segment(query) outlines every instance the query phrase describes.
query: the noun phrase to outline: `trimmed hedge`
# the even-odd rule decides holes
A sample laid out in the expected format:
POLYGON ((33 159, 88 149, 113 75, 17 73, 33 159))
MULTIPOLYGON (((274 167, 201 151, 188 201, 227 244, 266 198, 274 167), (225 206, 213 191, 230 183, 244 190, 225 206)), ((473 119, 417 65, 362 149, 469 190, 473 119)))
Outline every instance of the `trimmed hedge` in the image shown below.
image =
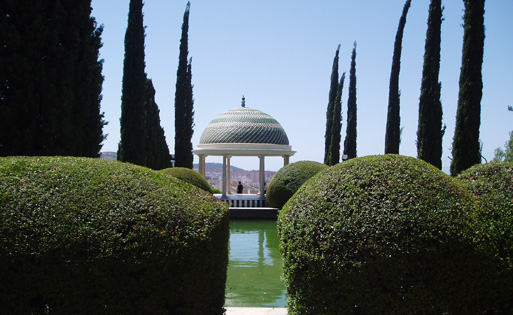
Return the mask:
POLYGON ((149 169, 125 163, 97 159, 56 157, 0 157, 0 302, 2 313, 9 314, 129 314, 223 314, 229 231, 228 208, 211 195, 191 185, 149 169))
POLYGON ((509 279, 505 279, 503 270, 486 243, 483 225, 474 207, 475 199, 463 184, 423 161, 403 156, 386 155, 353 159, 337 165, 315 176, 298 190, 279 214, 278 224, 288 297, 289 314, 479 314, 486 312, 511 313, 508 304, 512 293, 509 279))
MULTIPOLYGON (((478 198, 486 229, 490 240, 494 245, 497 251, 498 256, 504 261, 512 272, 513 272, 513 163, 509 162, 491 162, 489 163, 476 165, 460 174, 458 178, 467 184, 472 193, 478 198)), ((513 282, 513 274, 512 274, 511 278, 513 282)))
POLYGON ((182 167, 176 167, 172 168, 168 168, 159 171, 167 175, 170 175, 189 183, 210 193, 212 193, 211 187, 207 180, 199 173, 191 169, 182 167))
POLYGON ((281 209, 283 206, 306 181, 319 172, 328 168, 327 165, 312 161, 299 161, 285 166, 276 173, 270 182, 266 194, 268 206, 281 209))

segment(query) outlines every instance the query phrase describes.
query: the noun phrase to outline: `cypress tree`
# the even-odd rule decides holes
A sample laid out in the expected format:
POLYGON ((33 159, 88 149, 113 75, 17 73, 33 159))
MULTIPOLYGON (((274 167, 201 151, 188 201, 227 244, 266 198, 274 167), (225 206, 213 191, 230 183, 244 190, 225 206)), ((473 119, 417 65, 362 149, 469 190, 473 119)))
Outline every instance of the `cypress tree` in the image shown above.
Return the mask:
POLYGON ((340 148, 341 138, 342 116, 342 109, 341 111, 342 103, 342 94, 345 78, 345 71, 342 76, 338 85, 338 89, 336 98, 334 103, 332 124, 331 141, 329 153, 328 165, 332 166, 340 162, 340 148))
POLYGON ((145 165, 145 129, 144 120, 145 112, 144 95, 146 80, 145 68, 144 37, 144 32, 142 8, 143 6, 142 0, 130 0, 128 19, 128 24, 125 36, 125 50, 122 92, 121 115, 120 123, 121 131, 121 137, 118 149, 118 160, 133 163, 139 165, 145 165))
POLYGON ((102 26, 98 26, 91 16, 91 0, 81 0, 73 2, 60 0, 5 0, 0 3, 0 90, 0 155, 50 155, 97 156, 104 138, 102 129, 105 124, 100 109, 102 77, 102 61, 98 60, 101 41, 102 26))
POLYGON ((40 125, 38 120, 40 116, 38 102, 38 94, 46 92, 39 89, 40 82, 45 76, 44 72, 45 62, 39 62, 43 53, 43 45, 49 27, 45 24, 43 5, 43 0, 2 0, 0 4, 0 61, 0 156, 17 155, 39 155, 43 153, 37 149, 45 144, 39 142, 38 135, 42 133, 42 129, 47 127, 50 122, 44 125, 40 125))
POLYGON ((407 0, 403 8, 402 15, 401 15, 394 43, 394 50, 391 71, 389 89, 389 98, 385 142, 385 154, 399 154, 400 140, 400 100, 399 81, 400 65, 402 46, 402 39, 408 11, 411 5, 411 0, 407 0))
POLYGON ((190 2, 188 2, 184 14, 181 34, 179 60, 177 72, 177 76, 175 98, 175 166, 180 167, 186 167, 192 169, 193 165, 192 142, 193 114, 192 83, 191 62, 188 58, 188 35, 190 7, 190 2))
POLYGON ((459 82, 459 92, 455 131, 453 139, 452 152, 451 174, 455 176, 466 169, 481 162, 481 157, 479 137, 482 91, 483 86, 482 79, 482 70, 484 43, 485 36, 484 21, 484 10, 485 0, 464 0, 465 9, 464 18, 464 35, 462 57, 462 63, 459 82))
POLYGON ((339 57, 340 45, 338 45, 335 56, 333 61, 331 77, 331 81, 329 93, 329 97, 326 114, 326 122, 325 141, 325 145, 324 164, 329 165, 334 165, 330 160, 330 150, 332 141, 333 131, 333 123, 335 102, 339 85, 338 79, 339 57))
MULTIPOLYGON (((102 86, 104 78, 102 74, 103 62, 100 58, 99 53, 101 47, 103 46, 100 37, 103 30, 103 26, 98 27, 94 18, 88 18, 91 12, 90 0, 86 0, 83 7, 82 22, 84 26, 79 34, 80 38, 79 43, 82 43, 78 53, 80 57, 83 61, 78 69, 74 72, 76 89, 80 91, 77 95, 85 104, 82 134, 82 155, 89 157, 98 157, 102 147, 102 143, 106 137, 103 133, 103 128, 107 123, 104 119, 104 114, 101 110, 102 90, 102 86)), ((77 5, 77 3, 68 1, 66 5, 77 5)), ((74 102, 79 108, 81 102, 74 102)))
POLYGON ((356 42, 354 42, 354 46, 352 51, 350 73, 349 82, 348 101, 347 118, 346 133, 346 137, 344 143, 344 155, 346 155, 348 160, 357 156, 357 108, 356 85, 356 42))
POLYGON ((417 157, 441 169, 442 165, 442 140, 445 128, 442 128, 442 105, 440 99, 441 84, 438 80, 440 67, 440 44, 441 40, 442 8, 441 0, 432 0, 429 9, 428 26, 425 45, 425 50, 422 81, 421 86, 421 92, 419 104, 419 118, 417 136, 417 157))
MULTIPOLYGON (((73 135, 73 103, 75 96, 72 87, 73 76, 72 71, 64 71, 73 67, 73 54, 65 54, 65 47, 73 40, 66 38, 63 24, 67 22, 66 15, 73 15, 65 9, 62 2, 57 0, 48 2, 43 5, 48 18, 54 21, 53 30, 53 34, 47 37, 48 46, 44 48, 50 66, 45 69, 46 78, 41 83, 41 89, 46 91, 42 98, 43 101, 39 104, 40 110, 41 123, 48 122, 48 128, 44 129, 41 135, 43 141, 46 141, 46 146, 41 148, 43 155, 77 155, 77 149, 72 147, 73 135), (52 104, 52 100, 57 104, 52 104)), ((75 26, 70 24, 69 28, 73 30, 75 26)), ((82 116, 80 112, 77 116, 82 116)))
POLYGON ((99 58, 99 50, 102 46, 100 36, 103 30, 102 26, 98 27, 93 19, 89 17, 91 13, 90 0, 81 0, 77 1, 63 1, 63 10, 68 13, 65 20, 62 24, 64 41, 70 49, 64 53, 63 66, 74 70, 68 78, 64 78, 71 87, 70 100, 72 114, 70 119, 72 132, 68 134, 69 147, 74 149, 75 155, 94 157, 98 157, 102 142, 105 138, 102 132, 103 126, 107 123, 103 122, 104 115, 100 111, 101 96, 103 77, 101 73, 102 69, 102 62, 99 58))
POLYGON ((171 167, 171 156, 166 141, 164 131, 160 123, 159 110, 155 100, 155 90, 151 79, 147 79, 145 87, 145 111, 146 149, 145 147, 146 159, 145 166, 157 170, 171 167))
POLYGON ((186 91, 187 95, 186 102, 186 108, 184 112, 184 125, 185 123, 184 133, 183 133, 186 140, 183 144, 184 146, 184 163, 185 167, 192 169, 193 167, 192 138, 194 130, 194 100, 193 96, 192 73, 192 58, 190 58, 187 65, 186 82, 186 91))

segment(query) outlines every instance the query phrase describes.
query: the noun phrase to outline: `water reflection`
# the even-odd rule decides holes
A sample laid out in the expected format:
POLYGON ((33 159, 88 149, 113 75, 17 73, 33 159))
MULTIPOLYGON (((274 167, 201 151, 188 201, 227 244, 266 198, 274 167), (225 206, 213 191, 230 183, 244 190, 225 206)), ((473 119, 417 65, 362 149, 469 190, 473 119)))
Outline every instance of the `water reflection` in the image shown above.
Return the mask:
POLYGON ((279 241, 276 226, 276 221, 230 221, 230 251, 226 290, 226 307, 285 307, 286 301, 284 284, 281 279, 282 271, 282 261, 279 250, 279 241))

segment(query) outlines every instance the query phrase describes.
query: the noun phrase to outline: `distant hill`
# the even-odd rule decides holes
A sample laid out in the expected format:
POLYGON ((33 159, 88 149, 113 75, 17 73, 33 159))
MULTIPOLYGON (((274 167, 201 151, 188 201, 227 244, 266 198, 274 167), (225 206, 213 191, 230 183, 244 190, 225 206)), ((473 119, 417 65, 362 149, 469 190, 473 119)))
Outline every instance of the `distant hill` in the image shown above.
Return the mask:
POLYGON ((100 157, 101 159, 112 160, 117 160, 117 152, 100 152, 100 157))
MULTIPOLYGON (((223 164, 221 163, 206 163, 205 166, 206 171, 215 172, 222 172, 222 168, 223 164)), ((247 171, 247 170, 242 169, 232 165, 230 165, 231 167, 231 172, 244 171, 248 172, 247 171)), ((198 170, 199 168, 199 164, 194 164, 193 167, 193 169, 198 170)))
MULTIPOLYGON (((206 166, 206 171, 213 172, 222 172, 222 168, 223 164, 221 163, 206 163, 205 168, 206 166)), ((101 159, 112 160, 117 160, 117 152, 100 152, 100 157, 101 159)), ((248 172, 247 171, 247 170, 242 169, 235 166, 231 165, 231 172, 244 171, 248 172)), ((193 167, 194 171, 199 169, 199 164, 194 164, 193 167)))

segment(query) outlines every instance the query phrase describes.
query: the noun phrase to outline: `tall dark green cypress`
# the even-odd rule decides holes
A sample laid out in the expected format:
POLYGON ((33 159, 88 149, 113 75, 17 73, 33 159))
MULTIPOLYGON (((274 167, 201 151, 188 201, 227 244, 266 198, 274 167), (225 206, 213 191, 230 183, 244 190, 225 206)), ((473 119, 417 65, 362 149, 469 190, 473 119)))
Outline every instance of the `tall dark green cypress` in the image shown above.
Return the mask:
POLYGON ((91 0, 68 1, 60 0, 5 0, 0 3, 0 83, 0 155, 48 155, 97 156, 104 138, 102 129, 105 124, 100 109, 102 78, 102 61, 98 59, 101 40, 102 27, 97 26, 95 20, 91 16, 91 0))
POLYGON ((145 89, 145 113, 146 149, 145 147, 146 159, 145 166, 157 170, 171 167, 171 158, 168 146, 167 145, 163 128, 161 126, 160 121, 159 110, 155 100, 155 90, 151 79, 147 79, 145 89))
POLYGON ((142 8, 143 6, 142 0, 130 0, 128 19, 128 24, 125 36, 125 52, 122 91, 121 116, 120 123, 121 131, 120 135, 121 137, 118 149, 118 160, 139 165, 145 165, 145 127, 144 122, 145 108, 144 99, 146 79, 145 69, 144 36, 144 32, 142 8))
POLYGON ((455 176, 470 167, 481 162, 481 155, 479 139, 482 91, 483 86, 482 77, 482 69, 484 45, 485 34, 484 21, 484 10, 485 0, 464 0, 465 9, 464 18, 464 34, 462 58, 462 63, 459 82, 459 95, 455 130, 452 147, 452 153, 451 174, 455 176))
POLYGON ((342 95, 345 78, 345 71, 342 76, 338 85, 338 89, 333 110, 332 128, 331 137, 331 142, 329 152, 329 156, 327 165, 331 166, 336 164, 340 162, 340 148, 341 138, 342 116, 342 95))
POLYGON ((344 155, 347 156, 347 159, 355 158, 357 155, 357 108, 356 85, 356 41, 352 51, 349 82, 348 101, 346 133, 346 137, 344 143, 344 155))
POLYGON ((443 8, 440 0, 432 0, 429 9, 428 26, 425 45, 425 50, 422 81, 421 86, 421 92, 419 104, 419 118, 417 136, 417 157, 441 169, 442 165, 442 140, 445 129, 442 126, 442 105, 440 100, 441 88, 441 83, 439 82, 441 33, 442 15, 443 8))
POLYGON ((339 85, 339 57, 340 45, 338 45, 335 56, 333 61, 331 77, 328 103, 326 113, 326 122, 325 141, 325 145, 324 164, 329 165, 333 165, 330 159, 330 147, 332 142, 333 124, 333 116, 334 118, 333 110, 335 106, 335 102, 339 85))
POLYGON ((184 13, 180 45, 179 62, 177 72, 177 76, 175 98, 175 166, 193 168, 192 138, 193 128, 193 107, 191 61, 188 61, 188 35, 190 7, 190 2, 188 2, 184 13))
POLYGON ((187 98, 185 114, 185 125, 184 134, 186 139, 189 139, 183 144, 187 147, 184 152, 190 152, 190 154, 184 156, 186 159, 185 164, 189 168, 193 168, 192 140, 194 129, 194 100, 193 95, 192 72, 192 57, 188 60, 187 69, 187 98))
POLYGON ((2 0, 0 4, 0 65, 0 156, 17 155, 44 155, 42 148, 48 148, 50 140, 39 136, 55 124, 55 120, 43 122, 41 118, 40 106, 44 97, 49 91, 41 88, 41 82, 46 81, 46 70, 48 66, 48 57, 43 61, 42 56, 48 55, 43 51, 47 36, 55 34, 49 26, 43 0, 2 0))
POLYGON ((69 82, 71 86, 73 100, 71 101, 72 107, 72 130, 69 147, 74 148, 78 155, 93 157, 98 157, 102 142, 105 138, 102 132, 102 128, 106 124, 103 119, 104 115, 100 111, 101 96, 103 77, 101 73, 102 69, 102 62, 99 58, 99 51, 102 46, 100 38, 103 27, 97 27, 96 22, 89 17, 91 11, 90 0, 82 0, 78 1, 63 1, 63 10, 68 13, 63 24, 64 40, 68 46, 75 48, 72 54, 66 53, 67 67, 73 69, 69 82))
MULTIPOLYGON (((78 71, 74 71, 76 88, 82 92, 77 96, 82 99, 86 105, 84 112, 84 122, 82 132, 82 155, 90 157, 98 157, 102 147, 102 143, 106 137, 103 133, 103 128, 107 123, 104 119, 104 113, 101 112, 102 88, 104 78, 102 74, 103 62, 100 58, 99 53, 102 44, 100 36, 103 30, 103 26, 98 27, 95 20, 91 18, 85 19, 91 13, 90 0, 83 1, 87 4, 83 9, 86 14, 82 14, 82 20, 85 26, 80 34, 80 43, 88 43, 87 47, 83 45, 79 51, 80 58, 84 60, 80 65, 78 71)), ((77 2, 66 2, 69 4, 77 5, 77 2)), ((75 102, 76 105, 80 106, 80 102, 75 102)))
MULTIPOLYGON (((63 71, 64 68, 71 69, 74 65, 74 53, 65 54, 64 49, 65 46, 71 46, 74 41, 73 34, 76 30, 76 25, 69 25, 67 28, 71 31, 67 32, 65 23, 68 22, 67 17, 73 18, 75 12, 73 8, 70 12, 66 12, 65 3, 61 1, 45 3, 48 16, 56 22, 55 29, 55 37, 51 36, 47 38, 48 42, 52 44, 45 48, 51 57, 48 58, 52 64, 56 65, 58 57, 60 65, 46 70, 47 78, 42 83, 45 90, 49 92, 46 96, 46 100, 40 104, 41 114, 45 117, 43 121, 54 122, 44 135, 45 139, 52 139, 44 149, 46 151, 45 155, 65 155, 69 149, 72 155, 77 155, 77 149, 73 143, 74 133, 73 124, 73 109, 75 96, 75 92, 72 87, 73 81, 73 76, 72 71, 63 71), (49 102, 50 98, 55 99, 58 104, 57 106, 49 102), (60 116, 61 124, 55 124, 56 117, 60 116)), ((77 136, 76 143, 80 143, 80 136, 77 136)), ((82 113, 77 113, 78 116, 82 116, 82 113)))
POLYGON ((389 89, 389 96, 387 120, 385 139, 385 154, 399 154, 399 150, 401 137, 400 132, 400 102, 399 79, 401 61, 402 41, 408 11, 411 5, 411 0, 407 0, 403 8, 402 15, 401 15, 394 43, 394 50, 391 71, 389 89))

